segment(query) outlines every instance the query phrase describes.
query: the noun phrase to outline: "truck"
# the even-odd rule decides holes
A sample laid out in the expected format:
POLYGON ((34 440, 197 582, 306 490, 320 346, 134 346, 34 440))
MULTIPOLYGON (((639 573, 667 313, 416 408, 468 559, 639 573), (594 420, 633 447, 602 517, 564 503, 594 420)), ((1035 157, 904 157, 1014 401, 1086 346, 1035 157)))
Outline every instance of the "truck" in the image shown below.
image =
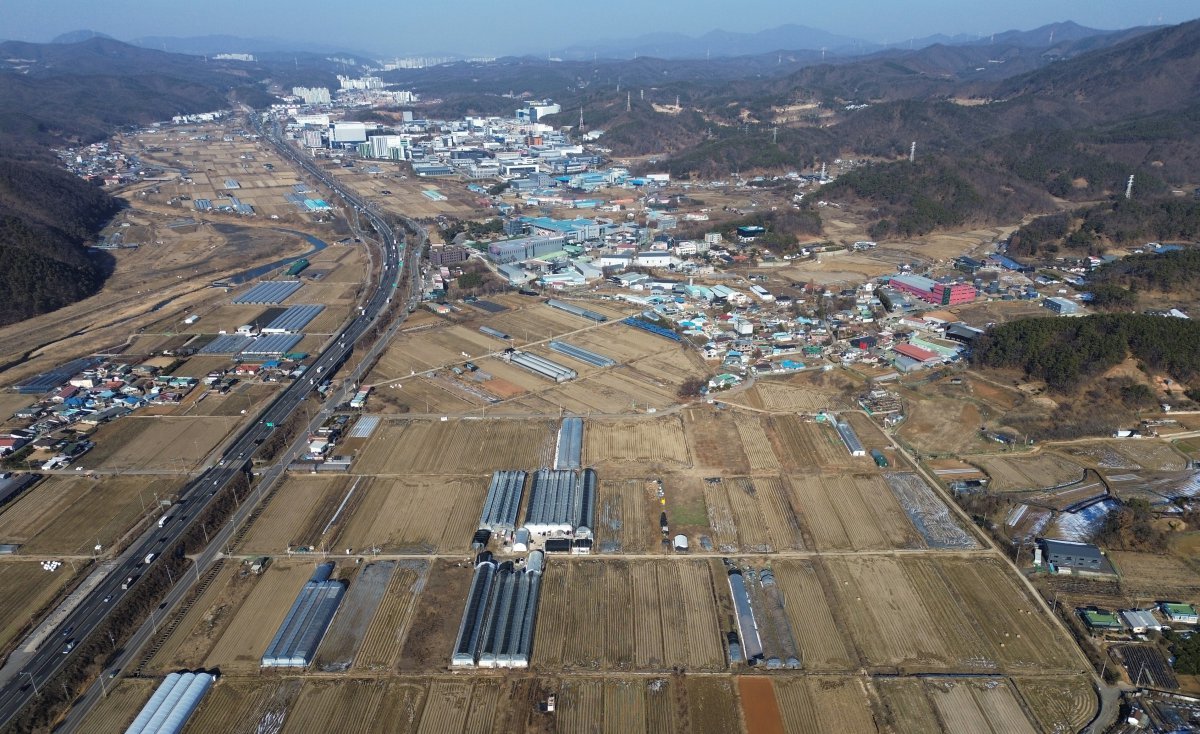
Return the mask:
POLYGON ((165 527, 174 517, 174 508, 171 508, 158 519, 157 524, 159 528, 165 527))
POLYGON ((156 558, 157 554, 152 552, 146 555, 144 559, 144 563, 148 564, 152 562, 156 558))
POLYGON ((122 584, 121 588, 124 590, 128 590, 133 584, 137 580, 138 576, 132 575, 126 578, 122 584))

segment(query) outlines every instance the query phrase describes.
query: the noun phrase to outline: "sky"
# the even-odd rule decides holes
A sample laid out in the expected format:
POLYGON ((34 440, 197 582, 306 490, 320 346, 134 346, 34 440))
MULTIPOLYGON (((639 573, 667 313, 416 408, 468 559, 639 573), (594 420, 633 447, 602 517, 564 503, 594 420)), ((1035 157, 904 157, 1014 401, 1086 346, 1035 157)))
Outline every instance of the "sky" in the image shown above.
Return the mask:
POLYGON ((437 53, 468 55, 539 54, 551 49, 606 39, 627 39, 648 33, 674 32, 697 36, 714 29, 751 32, 792 23, 871 42, 895 42, 937 34, 987 34, 1013 29, 1027 30, 1055 21, 1073 20, 1088 27, 1113 29, 1152 24, 1173 24, 1200 17, 1200 5, 1194 0, 907 0, 739 0, 604 0, 600 2, 500 3, 493 0, 458 0, 452 3, 410 0, 362 1, 343 5, 329 0, 210 0, 180 3, 146 0, 0 0, 0 37, 43 43, 63 32, 85 29, 100 31, 123 41, 145 36, 195 36, 215 34, 265 38, 290 38, 386 56, 437 53))

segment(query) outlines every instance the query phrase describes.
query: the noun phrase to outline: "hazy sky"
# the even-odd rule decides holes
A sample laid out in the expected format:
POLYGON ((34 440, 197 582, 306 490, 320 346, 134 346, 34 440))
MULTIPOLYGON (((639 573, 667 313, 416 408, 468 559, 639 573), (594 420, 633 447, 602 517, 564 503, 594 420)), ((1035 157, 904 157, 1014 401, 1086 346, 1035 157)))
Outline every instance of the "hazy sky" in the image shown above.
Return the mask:
POLYGON ((1110 29, 1149 24, 1181 22, 1200 16, 1197 0, 875 0, 619 0, 498 3, 494 0, 459 0, 452 2, 397 0, 340 3, 329 0, 206 0, 202 2, 166 2, 162 0, 0 0, 0 36, 18 40, 46 41, 63 32, 90 28, 126 40, 142 36, 188 36, 222 34, 252 37, 292 38, 389 55, 429 52, 453 52, 467 54, 536 53, 581 42, 667 31, 698 35, 713 29, 753 32, 790 22, 872 42, 895 41, 934 34, 989 33, 1012 29, 1029 29, 1054 21, 1073 20, 1087 26, 1110 29))

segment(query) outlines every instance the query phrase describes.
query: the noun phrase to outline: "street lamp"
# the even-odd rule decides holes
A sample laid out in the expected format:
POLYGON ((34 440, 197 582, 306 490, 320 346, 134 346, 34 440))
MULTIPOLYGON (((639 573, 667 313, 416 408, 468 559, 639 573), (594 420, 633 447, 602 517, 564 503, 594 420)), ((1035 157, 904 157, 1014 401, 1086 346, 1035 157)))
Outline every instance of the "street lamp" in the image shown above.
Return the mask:
POLYGON ((40 695, 37 685, 36 680, 33 675, 33 674, 27 671, 20 671, 20 675, 28 675, 32 684, 36 695, 40 695))

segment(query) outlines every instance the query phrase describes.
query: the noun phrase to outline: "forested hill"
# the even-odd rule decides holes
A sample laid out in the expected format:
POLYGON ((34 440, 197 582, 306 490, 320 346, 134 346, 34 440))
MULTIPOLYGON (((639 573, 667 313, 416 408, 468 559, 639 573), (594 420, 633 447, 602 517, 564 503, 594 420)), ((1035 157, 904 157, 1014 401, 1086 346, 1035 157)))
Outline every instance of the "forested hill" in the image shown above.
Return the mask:
POLYGON ((1015 321, 990 329, 973 347, 972 360, 977 366, 1021 369, 1030 377, 1043 380, 1054 390, 1069 392, 1079 388, 1087 378, 1097 376, 1132 356, 1152 371, 1166 374, 1179 382, 1189 383, 1200 375, 1200 324, 1192 320, 1136 314, 1109 314, 1074 318, 1034 318, 1015 321))
POLYGON ((108 255, 90 255, 81 244, 103 225, 118 210, 117 201, 99 189, 50 164, 35 162, 20 162, 0 158, 0 264, 0 325, 5 325, 56 309, 95 293, 101 287, 108 271, 108 255))

